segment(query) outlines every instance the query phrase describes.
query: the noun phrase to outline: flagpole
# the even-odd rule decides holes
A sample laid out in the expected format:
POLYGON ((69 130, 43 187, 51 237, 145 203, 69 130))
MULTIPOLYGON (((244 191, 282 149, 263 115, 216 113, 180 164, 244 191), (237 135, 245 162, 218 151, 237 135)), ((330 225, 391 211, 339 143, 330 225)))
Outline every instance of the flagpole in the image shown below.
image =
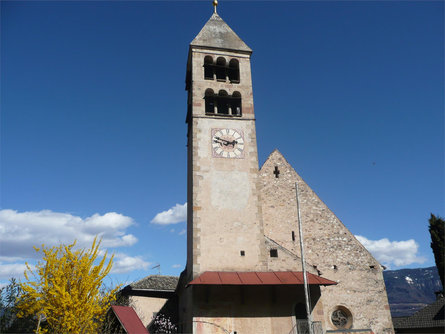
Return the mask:
POLYGON ((296 192, 297 210, 299 230, 300 246, 301 258, 303 271, 304 285, 305 298, 307 315, 309 331, 309 334, 313 334, 312 321, 311 314, 309 297, 308 288, 308 284, 306 268, 305 264, 304 247, 303 235, 301 219, 300 214, 300 208, 298 192, 298 185, 296 181, 295 186, 296 192))

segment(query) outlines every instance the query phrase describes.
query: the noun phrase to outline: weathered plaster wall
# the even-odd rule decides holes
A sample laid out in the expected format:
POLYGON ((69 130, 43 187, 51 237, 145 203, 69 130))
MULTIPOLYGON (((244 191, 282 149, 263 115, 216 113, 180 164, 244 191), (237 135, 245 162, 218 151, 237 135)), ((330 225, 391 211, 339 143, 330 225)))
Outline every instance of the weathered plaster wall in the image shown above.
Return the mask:
POLYGON ((133 308, 146 328, 153 318, 154 313, 157 313, 164 305, 167 300, 166 298, 151 297, 141 296, 130 296, 130 304, 133 308))

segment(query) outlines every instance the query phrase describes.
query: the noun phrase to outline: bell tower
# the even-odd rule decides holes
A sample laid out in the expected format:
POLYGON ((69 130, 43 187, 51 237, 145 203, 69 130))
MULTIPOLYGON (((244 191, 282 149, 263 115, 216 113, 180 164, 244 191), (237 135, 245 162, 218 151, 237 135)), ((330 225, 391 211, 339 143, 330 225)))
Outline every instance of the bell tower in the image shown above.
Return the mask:
POLYGON ((266 261, 261 207, 259 199, 259 182, 257 149, 250 61, 252 51, 222 19, 216 12, 216 6, 214 2, 215 12, 190 44, 187 66, 186 87, 188 94, 188 109, 186 121, 188 125, 188 203, 187 242, 187 279, 191 280, 206 271, 263 271, 266 267, 266 261))

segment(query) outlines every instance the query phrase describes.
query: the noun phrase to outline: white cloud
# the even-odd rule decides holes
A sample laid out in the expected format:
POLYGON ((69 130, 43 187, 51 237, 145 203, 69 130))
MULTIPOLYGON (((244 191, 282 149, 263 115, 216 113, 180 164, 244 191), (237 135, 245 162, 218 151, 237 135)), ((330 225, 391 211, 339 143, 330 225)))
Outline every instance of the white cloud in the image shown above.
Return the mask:
POLYGON ((182 229, 178 234, 180 235, 184 235, 186 233, 186 229, 182 229))
POLYGON ((185 222, 187 219, 187 203, 183 204, 184 205, 177 204, 173 207, 165 211, 158 213, 151 221, 151 223, 163 225, 174 224, 182 222, 185 222))
POLYGON ((1 253, 2 257, 33 257, 35 252, 31 246, 39 246, 42 244, 49 246, 57 245, 61 243, 71 243, 75 238, 80 246, 90 245, 96 235, 102 236, 102 247, 109 247, 130 246, 137 242, 137 238, 130 234, 125 234, 125 229, 134 223, 132 218, 113 212, 107 213, 103 215, 95 214, 84 219, 67 213, 59 213, 48 210, 33 212, 18 212, 14 210, 0 210, 0 235, 1 253))
POLYGON ((370 240, 365 237, 358 235, 354 236, 362 243, 365 248, 369 250, 378 261, 389 268, 392 264, 398 267, 416 263, 420 264, 425 262, 426 258, 417 255, 419 246, 416 241, 412 239, 404 241, 391 241, 386 238, 378 240, 370 240))
POLYGON ((116 253, 115 256, 111 273, 125 273, 130 272, 134 270, 139 270, 141 269, 146 270, 151 263, 144 261, 141 257, 137 256, 133 257, 122 253, 116 253))
POLYGON ((180 268, 183 266, 180 264, 174 264, 173 263, 172 268, 180 268))
POLYGON ((0 211, 0 280, 23 275, 25 260, 30 261, 40 258, 40 254, 34 252, 33 245, 38 247, 44 244, 48 247, 62 244, 71 244, 76 238, 78 247, 89 247, 97 234, 102 238, 101 248, 126 246, 130 246, 136 243, 137 239, 134 235, 126 233, 125 229, 134 224, 133 218, 112 212, 103 215, 95 214, 85 219, 68 213, 59 213, 48 210, 24 212, 18 212, 14 210, 5 209, 0 211))
POLYGON ((6 280, 12 277, 19 277, 23 276, 26 266, 24 263, 17 263, 7 264, 0 262, 0 279, 2 280, 6 280))

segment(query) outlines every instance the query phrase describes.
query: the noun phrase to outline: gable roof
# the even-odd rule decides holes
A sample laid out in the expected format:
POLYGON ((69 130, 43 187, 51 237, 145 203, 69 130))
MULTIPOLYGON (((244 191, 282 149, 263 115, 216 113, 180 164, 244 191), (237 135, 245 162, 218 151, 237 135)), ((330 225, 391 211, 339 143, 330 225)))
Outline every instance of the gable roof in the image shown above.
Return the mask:
POLYGON ((249 48, 241 39, 222 19, 217 13, 214 13, 198 34, 190 44, 190 46, 207 47, 219 49, 223 49, 241 51, 252 53, 252 49, 249 48))
POLYGON ((407 317, 393 318, 393 322, 394 328, 433 328, 440 327, 445 328, 444 308, 445 306, 445 298, 441 297, 433 303, 418 311, 411 316, 407 317))
POLYGON ((114 305, 110 306, 124 329, 128 334, 149 334, 148 330, 144 326, 142 322, 132 307, 126 306, 120 306, 114 305))

